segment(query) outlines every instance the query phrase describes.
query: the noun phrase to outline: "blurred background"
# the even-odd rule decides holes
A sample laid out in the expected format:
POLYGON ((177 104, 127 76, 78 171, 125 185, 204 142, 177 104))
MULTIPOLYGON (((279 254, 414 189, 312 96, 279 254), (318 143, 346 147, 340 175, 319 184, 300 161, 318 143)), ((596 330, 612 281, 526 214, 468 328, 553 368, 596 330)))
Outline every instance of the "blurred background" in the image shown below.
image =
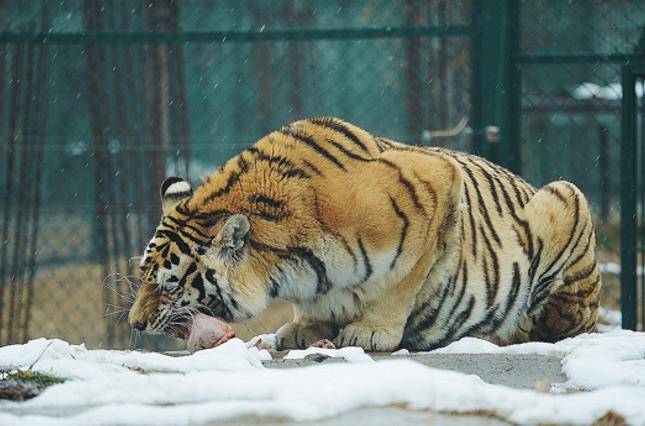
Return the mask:
MULTIPOLYGON (((572 180, 589 196, 598 232, 598 254, 603 272, 605 308, 622 311, 624 327, 643 328, 643 237, 645 140, 643 134, 643 77, 645 73, 645 0, 426 0, 313 1, 165 0, 0 0, 0 345, 41 337, 57 337, 94 347, 175 348, 176 340, 133 336, 123 315, 130 292, 124 276, 137 274, 127 260, 140 254, 160 219, 158 186, 166 175, 185 175, 195 183, 266 133, 298 118, 331 114, 354 123, 372 133, 408 143, 446 147, 480 154, 520 174, 536 186, 558 179, 572 180)), ((278 302, 265 315, 237 328, 243 337, 274 330, 291 316, 290 308, 278 302)))

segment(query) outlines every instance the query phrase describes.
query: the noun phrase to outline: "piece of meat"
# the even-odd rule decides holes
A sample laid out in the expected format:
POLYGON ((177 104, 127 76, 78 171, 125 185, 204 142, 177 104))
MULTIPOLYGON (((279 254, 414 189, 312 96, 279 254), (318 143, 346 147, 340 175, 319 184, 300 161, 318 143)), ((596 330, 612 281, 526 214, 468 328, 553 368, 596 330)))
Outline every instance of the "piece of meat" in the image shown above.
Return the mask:
POLYGON ((215 347, 235 337, 235 333, 229 325, 213 317, 201 313, 197 313, 193 317, 190 327, 190 333, 187 342, 187 348, 192 353, 203 349, 207 349, 215 347))

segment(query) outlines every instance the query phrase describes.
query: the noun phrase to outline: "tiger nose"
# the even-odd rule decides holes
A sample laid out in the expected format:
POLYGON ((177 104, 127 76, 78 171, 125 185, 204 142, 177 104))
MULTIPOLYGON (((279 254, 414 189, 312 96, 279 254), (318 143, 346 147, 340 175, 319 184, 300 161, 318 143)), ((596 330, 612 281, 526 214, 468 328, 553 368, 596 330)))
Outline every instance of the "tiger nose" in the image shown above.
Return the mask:
POLYGON ((143 320, 139 320, 131 323, 132 327, 140 331, 142 331, 146 328, 147 322, 148 321, 143 320))

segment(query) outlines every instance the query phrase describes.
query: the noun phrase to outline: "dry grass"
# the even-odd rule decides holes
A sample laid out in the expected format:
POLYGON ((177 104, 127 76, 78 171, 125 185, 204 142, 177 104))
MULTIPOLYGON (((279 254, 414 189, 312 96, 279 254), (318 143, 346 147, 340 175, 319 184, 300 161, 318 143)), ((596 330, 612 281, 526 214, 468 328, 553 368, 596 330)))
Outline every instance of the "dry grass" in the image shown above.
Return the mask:
MULTIPOLYGON (((103 296, 105 280, 100 266, 92 263, 69 263, 63 266, 42 268, 38 271, 34 284, 34 292, 29 329, 29 338, 47 337, 63 339, 73 343, 83 343, 92 348, 111 346, 107 333, 124 332, 127 312, 122 317, 118 307, 105 305, 103 296)), ((246 340, 258 334, 273 332, 280 326, 291 319, 292 313, 290 305, 283 301, 276 301, 261 315, 249 321, 234 326, 239 337, 246 340)), ((182 343, 169 340, 163 343, 169 349, 178 349, 182 343)), ((129 346, 136 343, 128 337, 125 345, 129 346)), ((6 329, 0 337, 6 338, 6 329)), ((146 346, 146 338, 142 345, 146 346)), ((126 328, 125 333, 130 333, 126 328)))

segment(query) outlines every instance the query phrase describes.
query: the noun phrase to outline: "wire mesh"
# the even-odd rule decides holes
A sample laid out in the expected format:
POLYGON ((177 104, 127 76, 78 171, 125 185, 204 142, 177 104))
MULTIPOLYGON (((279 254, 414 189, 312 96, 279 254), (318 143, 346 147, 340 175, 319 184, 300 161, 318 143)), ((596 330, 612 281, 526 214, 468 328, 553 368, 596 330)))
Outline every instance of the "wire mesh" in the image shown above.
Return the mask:
MULTIPOLYGON (((464 118, 471 119, 486 102, 474 101, 477 83, 487 79, 475 61, 496 52, 474 51, 482 32, 502 29, 483 27, 477 12, 482 4, 474 0, 328 1, 323 6, 317 1, 139 1, 57 0, 0 2, 0 136, 1 234, 0 255, 0 343, 13 343, 40 336, 55 337, 102 347, 173 348, 176 341, 132 336, 123 318, 129 305, 130 288, 126 279, 138 272, 130 259, 140 253, 159 220, 158 186, 165 175, 183 175, 195 182, 269 131, 295 119, 317 115, 337 115, 374 133, 405 142, 472 151, 477 128, 450 138, 432 138, 432 131, 451 128, 464 118)), ((604 265, 618 264, 621 66, 634 56, 645 19, 645 6, 639 1, 620 0, 590 1, 525 0, 519 3, 518 37, 509 58, 520 84, 519 134, 523 175, 536 186, 560 178, 574 181, 589 197, 598 231, 599 255, 604 265)), ((291 313, 284 305, 246 325, 249 335, 276 329, 291 313)), ((605 305, 617 307, 618 276, 605 273, 605 305)))
MULTIPOLYGON (((298 118, 317 115, 335 115, 356 123, 372 132, 411 143, 437 143, 468 151, 471 141, 467 135, 445 140, 429 140, 430 130, 448 128, 469 115, 471 78, 470 1, 330 2, 322 9, 317 2, 157 1, 74 1, 46 2, 21 1, 0 5, 0 31, 7 31, 0 58, 0 107, 2 147, 0 183, 3 187, 0 292, 0 343, 7 344, 42 336, 58 337, 96 347, 123 347, 174 348, 175 340, 133 336, 125 322, 130 295, 127 277, 136 282, 136 263, 129 260, 141 253, 160 218, 158 186, 166 175, 183 175, 196 182, 264 134, 298 118), (192 42, 196 32, 253 33, 256 40, 230 43, 226 39, 192 42), (167 34, 164 42, 130 42, 124 34, 167 34), (83 39, 84 34, 108 34, 102 41, 61 41, 60 34, 83 39), (8 38, 41 33, 40 42, 8 38), (433 35, 406 29, 438 27, 433 35), (383 29, 383 36, 374 37, 371 29, 383 29), (400 28, 399 36, 392 36, 389 28, 400 28)), ((274 330, 291 316, 288 308, 283 307, 246 325, 249 334, 274 330)))

